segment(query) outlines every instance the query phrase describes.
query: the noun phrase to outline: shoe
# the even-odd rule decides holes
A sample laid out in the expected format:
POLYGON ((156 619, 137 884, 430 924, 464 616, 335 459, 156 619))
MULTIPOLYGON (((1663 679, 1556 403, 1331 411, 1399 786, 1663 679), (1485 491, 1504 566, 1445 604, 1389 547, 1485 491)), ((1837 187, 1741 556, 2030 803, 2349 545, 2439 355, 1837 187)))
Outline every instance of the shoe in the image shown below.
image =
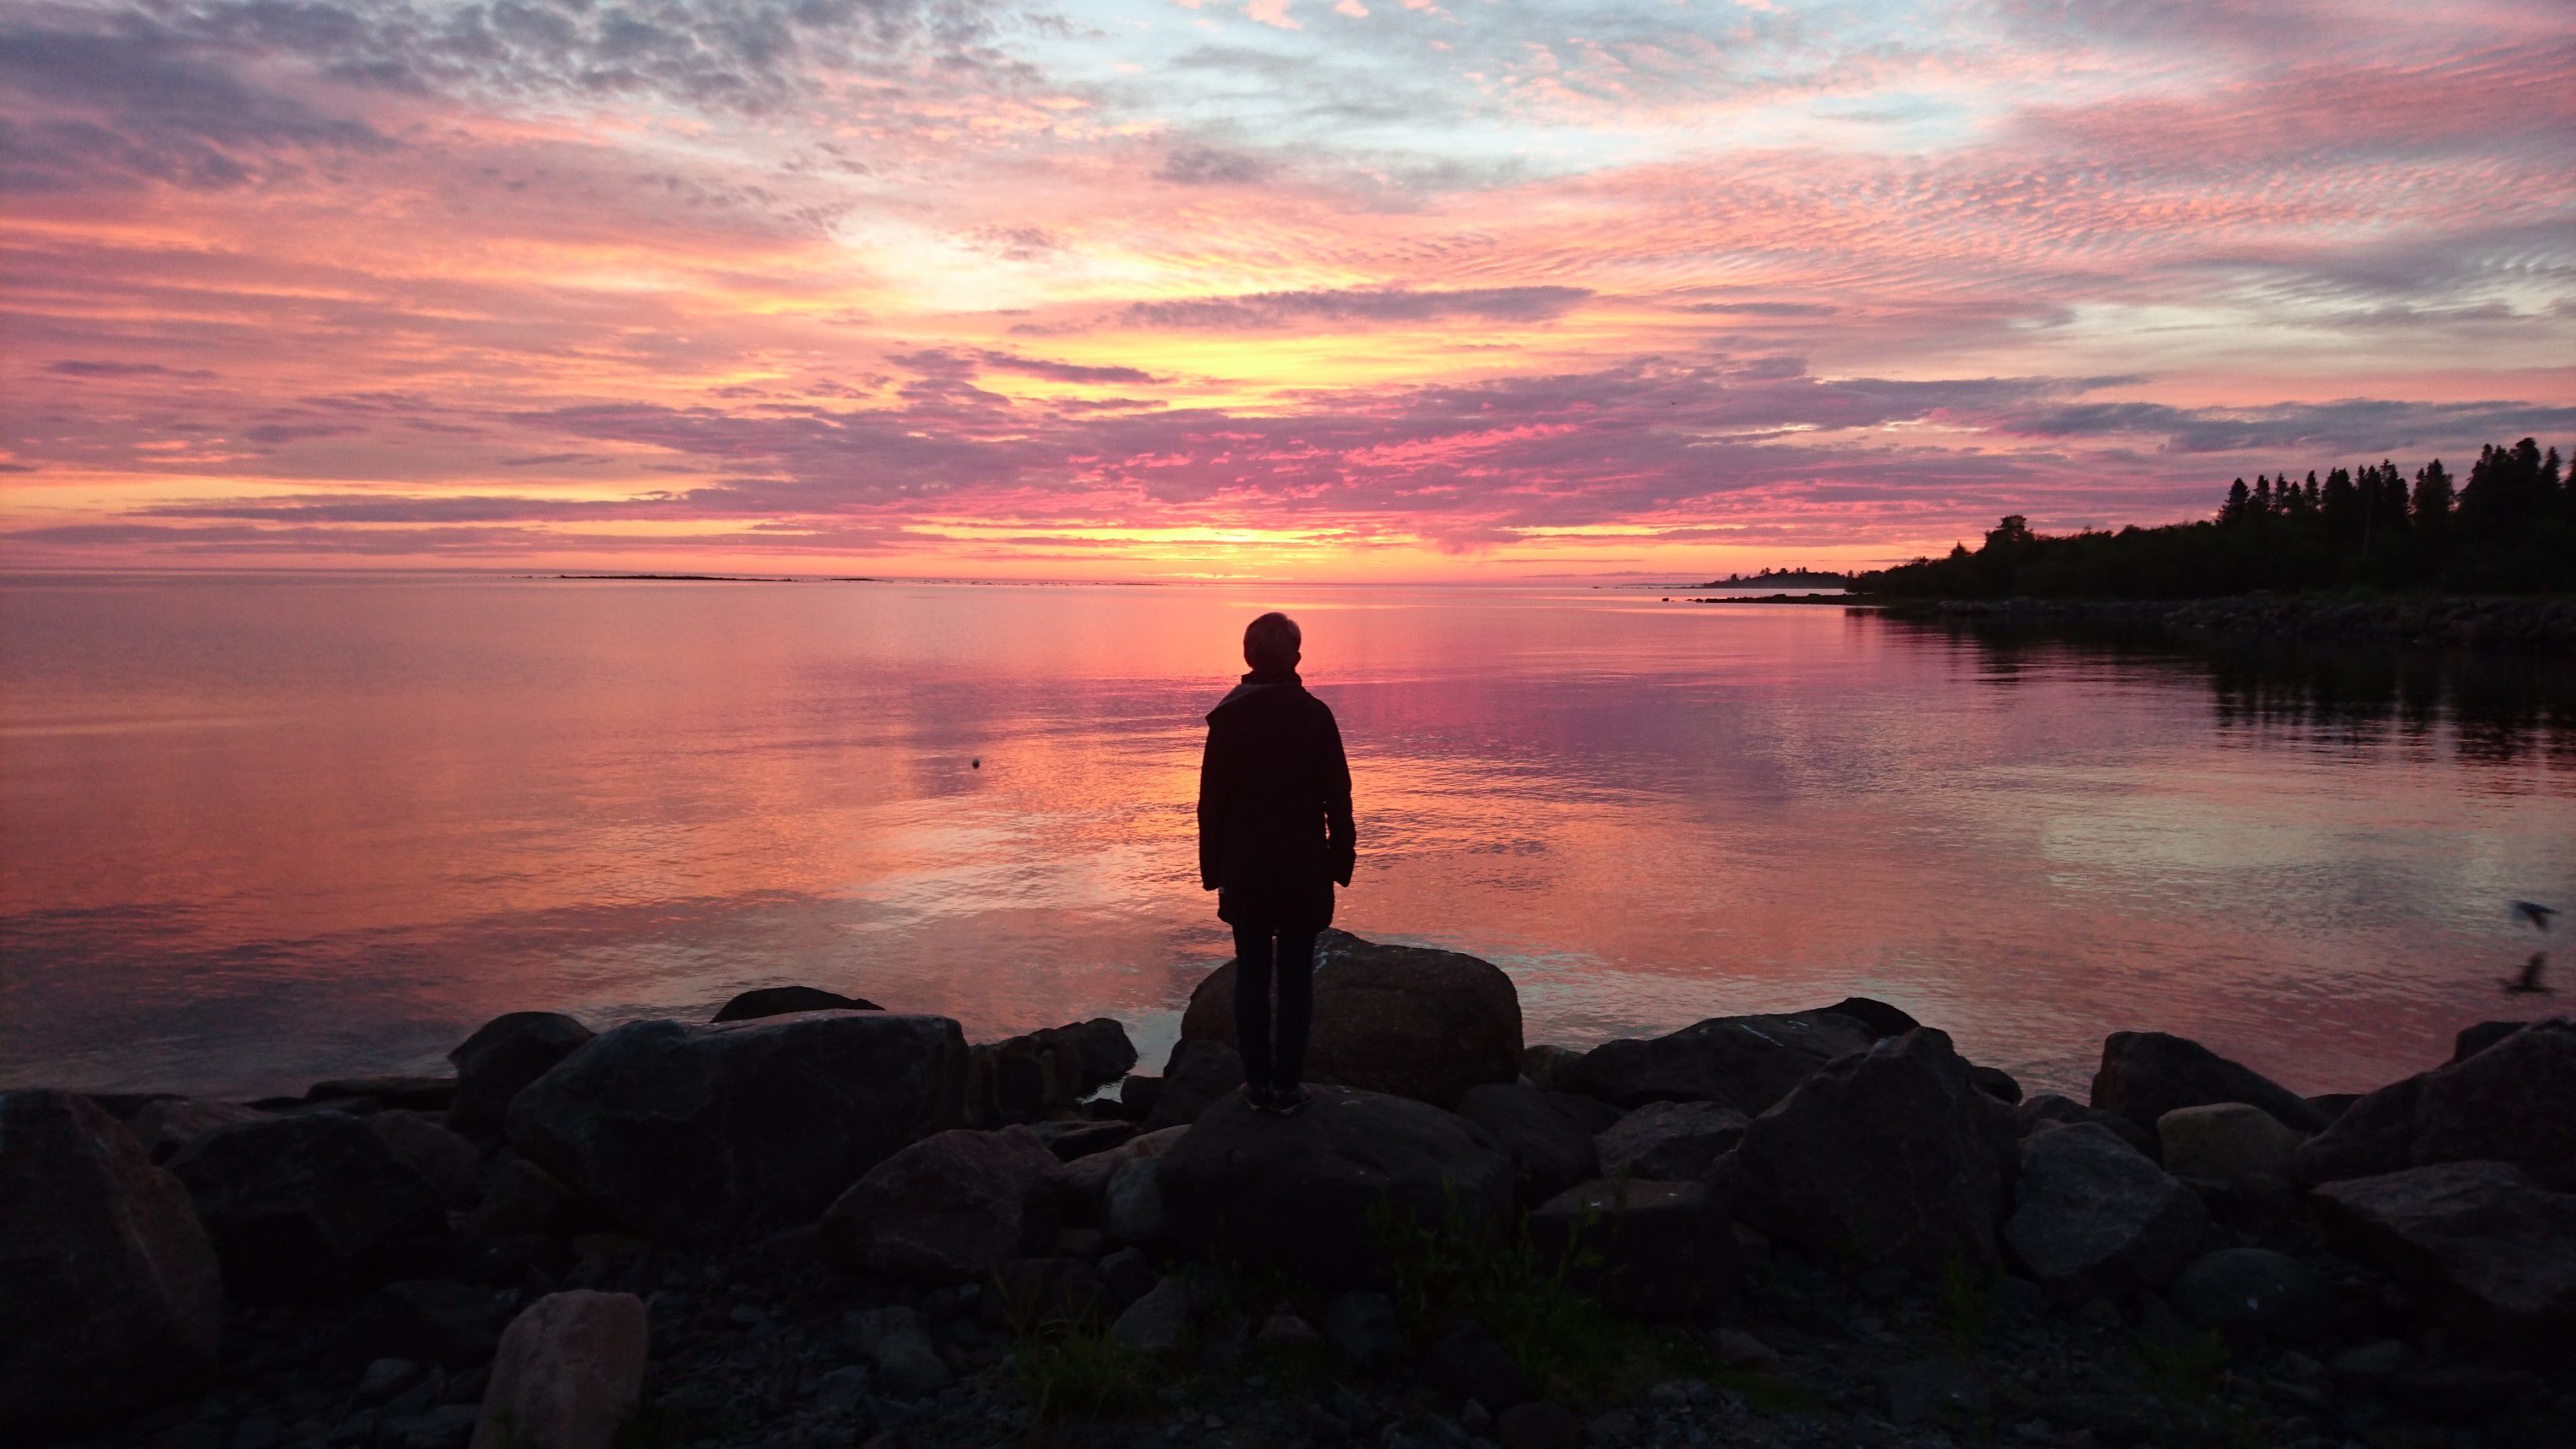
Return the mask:
POLYGON ((1273 1092, 1266 1088, 1259 1087, 1247 1082, 1237 1089, 1237 1093, 1256 1112, 1268 1115, 1276 1115, 1279 1111, 1273 1092))
POLYGON ((1300 1084, 1291 1088, 1280 1090, 1275 1089, 1268 1094, 1271 1112, 1283 1116, 1294 1114, 1307 1106, 1311 1100, 1311 1094, 1300 1084))

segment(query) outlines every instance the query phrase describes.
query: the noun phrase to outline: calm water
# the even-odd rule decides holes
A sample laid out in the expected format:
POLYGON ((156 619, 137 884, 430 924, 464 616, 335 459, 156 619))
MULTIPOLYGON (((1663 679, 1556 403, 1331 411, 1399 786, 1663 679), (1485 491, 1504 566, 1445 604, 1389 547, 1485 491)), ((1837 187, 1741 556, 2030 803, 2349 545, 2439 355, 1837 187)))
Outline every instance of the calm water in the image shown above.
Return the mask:
POLYGON ((2515 897, 2576 907, 2576 692, 2564 664, 2358 655, 2222 658, 1950 632, 1821 607, 1694 605, 1614 590, 1063 588, 850 584, 87 578, 0 586, 0 1082, 256 1094, 343 1072, 428 1067, 475 1023, 507 1008, 564 1008, 592 1022, 705 1010, 743 986, 799 980, 959 1017, 977 1037, 1108 1012, 1125 1019, 1157 1062, 1190 986, 1228 950, 1195 876, 1191 810, 1202 713, 1229 684, 1242 621, 1283 605, 1307 626, 1310 684, 1340 713, 1356 777, 1363 860, 1340 923, 1367 936, 1453 946, 1497 961, 1519 980, 1533 1040, 1576 1043, 1861 993, 1895 1001, 2035 1084, 2080 1085, 2106 1031, 2149 1026, 2194 1035, 2309 1091, 2365 1087, 2440 1059, 2459 1025, 2531 1009, 2496 985, 2542 938, 2507 917, 2515 897))

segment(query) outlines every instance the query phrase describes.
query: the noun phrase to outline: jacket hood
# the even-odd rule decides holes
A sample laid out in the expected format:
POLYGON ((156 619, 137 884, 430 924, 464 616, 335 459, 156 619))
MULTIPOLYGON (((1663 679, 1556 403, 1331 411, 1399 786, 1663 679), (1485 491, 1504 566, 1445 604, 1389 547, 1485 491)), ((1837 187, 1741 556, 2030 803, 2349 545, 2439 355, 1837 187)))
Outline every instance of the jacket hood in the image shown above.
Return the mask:
POLYGON ((1302 693, 1302 679, 1294 670, 1274 673, 1253 672, 1244 674, 1238 683, 1205 717, 1213 724, 1217 716, 1243 701, 1283 688, 1302 693))

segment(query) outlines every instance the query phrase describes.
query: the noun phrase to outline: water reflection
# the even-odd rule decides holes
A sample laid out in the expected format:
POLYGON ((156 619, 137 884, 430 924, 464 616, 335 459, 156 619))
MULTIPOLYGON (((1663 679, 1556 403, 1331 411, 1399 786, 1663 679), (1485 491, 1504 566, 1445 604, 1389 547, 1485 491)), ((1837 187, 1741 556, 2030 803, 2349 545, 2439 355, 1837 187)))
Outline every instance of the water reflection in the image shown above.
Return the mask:
POLYGON ((2503 902, 2576 900, 2576 787, 2565 664, 2319 651, 2229 651, 1898 623, 1824 607, 1698 607, 1593 590, 974 589, 900 585, 719 586, 452 580, 86 580, 0 584, 0 1080, 256 1093, 340 1072, 425 1066, 481 1018, 521 1006, 570 1009, 593 1021, 704 1010, 741 987, 796 979, 958 1017, 979 1037, 1104 1012, 1129 1020, 1155 1056, 1191 986, 1228 948, 1195 879, 1190 812, 1202 713, 1226 685, 1242 620, 1284 604, 1307 626, 1310 680, 1341 716, 1357 779, 1363 864, 1342 920, 1360 933, 1475 950, 1515 974, 1535 1038, 1579 1043, 1709 1016, 1877 994, 1953 1030, 1968 1051, 2042 1083, 2079 1086, 2104 1031, 2147 1025, 2194 1034, 2313 1091, 2365 1085, 2439 1057, 2456 1027, 2503 1011, 2493 983, 2525 951, 2503 902))

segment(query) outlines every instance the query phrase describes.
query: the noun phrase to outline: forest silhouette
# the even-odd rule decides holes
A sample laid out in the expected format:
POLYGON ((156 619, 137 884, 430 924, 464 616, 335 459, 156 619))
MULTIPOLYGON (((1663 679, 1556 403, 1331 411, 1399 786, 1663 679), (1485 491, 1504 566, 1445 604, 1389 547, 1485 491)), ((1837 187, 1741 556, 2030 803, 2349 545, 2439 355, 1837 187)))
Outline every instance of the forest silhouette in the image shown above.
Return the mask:
POLYGON ((2460 483, 2437 458, 2407 476, 2393 462, 2305 475, 2234 479, 2214 519, 2049 536, 2034 534, 2023 515, 2006 516, 1974 552, 1960 544, 1941 559, 1923 558, 1854 578, 1855 594, 1901 599, 1988 599, 2012 597, 2193 598, 2254 592, 2361 588, 2469 593, 2522 593, 2576 590, 2576 469, 2563 467, 2559 451, 2526 438, 2510 446, 2488 445, 2460 483))

